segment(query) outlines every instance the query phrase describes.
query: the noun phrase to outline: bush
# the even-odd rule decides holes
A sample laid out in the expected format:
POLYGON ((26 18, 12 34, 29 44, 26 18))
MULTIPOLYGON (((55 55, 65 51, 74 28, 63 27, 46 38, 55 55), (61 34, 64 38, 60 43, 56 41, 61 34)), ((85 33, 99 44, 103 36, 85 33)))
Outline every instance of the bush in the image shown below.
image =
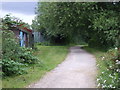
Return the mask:
POLYGON ((32 49, 27 48, 23 48, 22 46, 21 50, 22 48, 22 53, 19 53, 20 61, 20 62, 28 64, 33 64, 37 63, 38 59, 39 58, 34 57, 32 54, 32 49), (24 53, 23 54, 23 52, 24 52, 24 53))
POLYGON ((97 79, 98 83, 98 87, 105 88, 120 88, 120 84, 119 86, 120 80, 119 74, 120 72, 120 67, 119 69, 120 65, 120 60, 119 55, 120 53, 117 52, 119 52, 117 48, 113 49, 110 49, 102 58, 102 60, 100 64, 98 64, 98 68, 101 70, 100 74, 99 74, 97 79))
POLYGON ((20 49, 18 44, 16 40, 15 42, 14 35, 15 34, 11 31, 5 30, 7 31, 3 31, 2 34, 2 55, 3 53, 2 58, 5 59, 10 59, 15 61, 19 59, 18 54, 19 56, 20 49))
POLYGON ((25 72, 23 68, 21 67, 26 66, 24 64, 17 62, 14 61, 9 59, 3 59, 2 62, 2 70, 4 74, 4 75, 9 76, 14 75, 23 74, 25 72))
POLYGON ((28 48, 20 47, 17 41, 14 37, 14 33, 12 31, 6 30, 7 31, 2 31, 2 40, 3 38, 2 43, 2 63, 1 61, 2 67, 2 72, 4 73, 3 76, 8 76, 21 74, 25 72, 24 70, 24 66, 27 64, 30 65, 28 64, 33 64, 37 63, 38 59, 34 56, 32 54, 32 49, 28 48))

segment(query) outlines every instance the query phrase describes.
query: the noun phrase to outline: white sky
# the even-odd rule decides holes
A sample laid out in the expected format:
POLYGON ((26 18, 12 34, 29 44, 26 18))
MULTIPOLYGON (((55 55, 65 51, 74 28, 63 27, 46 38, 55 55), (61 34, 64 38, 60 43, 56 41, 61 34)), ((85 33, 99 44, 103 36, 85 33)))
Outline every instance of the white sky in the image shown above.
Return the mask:
POLYGON ((35 15, 29 15, 21 13, 15 12, 10 11, 12 12, 9 11, 3 11, 2 9, 2 12, 0 12, 1 13, 0 16, 1 17, 3 17, 7 14, 11 14, 11 16, 14 16, 18 18, 24 22, 25 22, 31 25, 32 23, 33 18, 34 20, 35 15))
POLYGON ((0 0, 2 2, 38 2, 40 0, 0 0))
POLYGON ((21 2, 5 2, 8 1, 12 1, 10 0, 3 0, 1 1, 6 1, 1 3, 0 1, 0 18, 2 18, 7 14, 11 14, 11 16, 14 16, 18 18, 24 22, 25 22, 31 25, 32 24, 32 20, 33 20, 35 16, 35 11, 34 13, 36 4, 33 2, 34 3, 30 3, 26 2, 28 3, 23 2, 19 3, 21 2))

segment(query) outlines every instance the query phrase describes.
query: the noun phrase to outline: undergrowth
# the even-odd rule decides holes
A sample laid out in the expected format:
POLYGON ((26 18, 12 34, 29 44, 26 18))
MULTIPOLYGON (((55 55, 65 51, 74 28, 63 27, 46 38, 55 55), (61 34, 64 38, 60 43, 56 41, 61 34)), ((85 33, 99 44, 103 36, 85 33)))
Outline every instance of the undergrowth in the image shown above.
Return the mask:
POLYGON ((27 67, 28 65, 37 63, 38 60, 39 59, 32 55, 33 52, 32 49, 23 47, 20 47, 18 43, 17 39, 15 39, 14 33, 12 31, 6 30, 7 31, 2 31, 2 57, 1 59, 3 60, 0 60, 0 65, 2 65, 2 72, 1 72, 3 77, 5 76, 20 75, 24 73, 25 73, 25 71, 24 67, 27 67))
POLYGON ((98 72, 96 80, 97 82, 97 87, 100 88, 107 88, 105 89, 114 88, 120 88, 120 50, 119 52, 118 48, 113 48, 106 51, 104 50, 100 50, 87 47, 84 47, 84 49, 93 54, 96 56, 97 64, 98 72))

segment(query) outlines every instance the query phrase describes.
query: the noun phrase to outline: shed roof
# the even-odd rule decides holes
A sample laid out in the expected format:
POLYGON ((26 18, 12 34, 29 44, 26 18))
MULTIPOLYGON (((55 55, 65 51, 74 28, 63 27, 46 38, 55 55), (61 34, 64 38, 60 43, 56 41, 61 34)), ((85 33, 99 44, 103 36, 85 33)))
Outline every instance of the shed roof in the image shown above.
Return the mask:
POLYGON ((27 27, 22 26, 25 24, 20 24, 22 25, 17 25, 17 27, 21 30, 25 32, 32 33, 32 30, 27 28, 27 27))

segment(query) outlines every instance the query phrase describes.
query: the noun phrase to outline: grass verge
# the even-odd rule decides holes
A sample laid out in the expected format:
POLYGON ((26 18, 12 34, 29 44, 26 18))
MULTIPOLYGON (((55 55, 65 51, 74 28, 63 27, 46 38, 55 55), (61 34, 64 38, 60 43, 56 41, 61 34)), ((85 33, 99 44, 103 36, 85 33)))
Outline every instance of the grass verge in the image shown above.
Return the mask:
POLYGON ((45 73, 53 69, 65 59, 68 52, 68 46, 37 46, 38 50, 36 51, 35 51, 34 55, 38 57, 39 58, 41 63, 42 63, 42 66, 38 64, 34 65, 30 65, 32 66, 26 68, 27 72, 27 74, 25 74, 17 76, 7 77, 3 79, 2 80, 2 88, 21 88, 25 87, 34 82, 38 80, 44 75, 45 75, 45 73))
POLYGON ((97 62, 96 61, 98 69, 97 80, 97 87, 100 88, 120 88, 120 84, 119 86, 120 80, 119 74, 120 72, 120 64, 117 64, 119 60, 118 54, 119 54, 117 49, 114 49, 114 48, 107 51, 98 49, 94 49, 89 47, 84 47, 85 50, 93 54, 94 55, 95 55, 97 62))

